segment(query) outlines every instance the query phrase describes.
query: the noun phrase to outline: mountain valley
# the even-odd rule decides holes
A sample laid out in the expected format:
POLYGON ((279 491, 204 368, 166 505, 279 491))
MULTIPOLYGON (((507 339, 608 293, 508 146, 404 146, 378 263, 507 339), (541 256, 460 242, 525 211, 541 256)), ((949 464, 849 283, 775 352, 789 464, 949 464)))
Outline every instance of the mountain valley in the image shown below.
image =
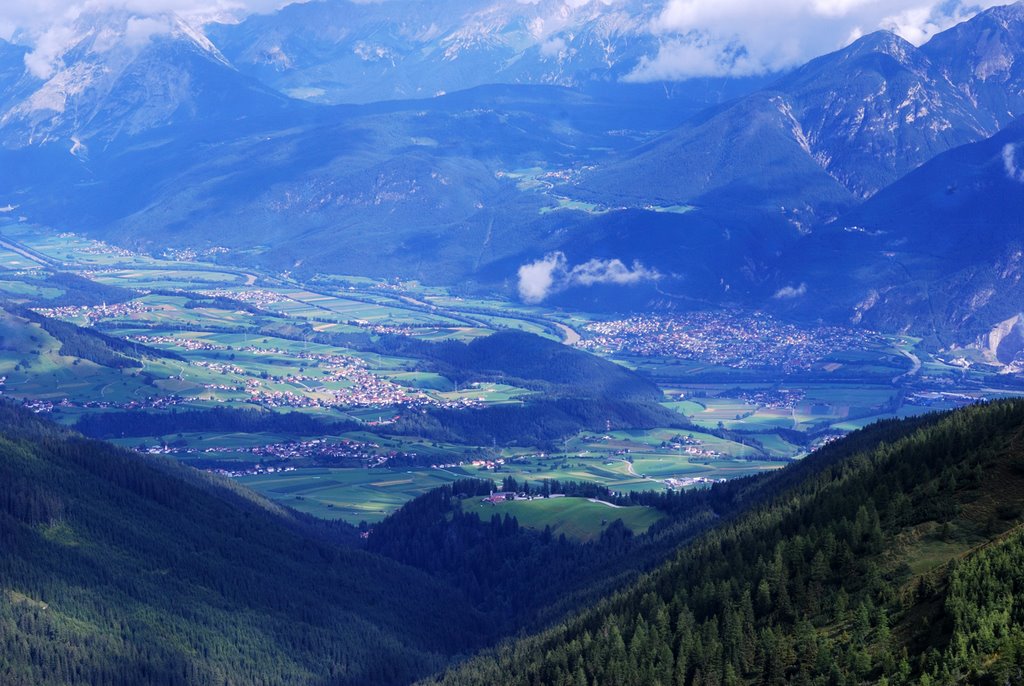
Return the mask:
POLYGON ((643 684, 1024 685, 1022 543, 1024 476, 1024 4, 886 3, 590 0, 314 0, 296 3, 58 0, 43 7, 18 0, 0 8, 0 683, 16 685, 643 684))

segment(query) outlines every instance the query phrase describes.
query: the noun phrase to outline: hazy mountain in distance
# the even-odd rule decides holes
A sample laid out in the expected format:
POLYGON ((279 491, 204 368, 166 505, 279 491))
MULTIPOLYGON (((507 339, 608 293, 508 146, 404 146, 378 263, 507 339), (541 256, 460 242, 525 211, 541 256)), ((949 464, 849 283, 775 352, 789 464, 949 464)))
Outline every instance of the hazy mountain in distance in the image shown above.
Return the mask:
POLYGON ((124 11, 84 13, 73 25, 73 34, 48 64, 21 60, 22 73, 15 79, 17 53, 24 50, 17 47, 0 52, 1 84, 8 84, 0 101, 0 140, 9 148, 60 141, 78 155, 86 152, 91 139, 111 140, 118 137, 133 136, 159 128, 224 118, 242 118, 258 112, 287 107, 287 99, 237 72, 203 34, 172 14, 138 16, 124 11))
MULTIPOLYGON (((562 252, 570 265, 617 260, 660 276, 639 287, 566 288, 556 297, 616 309, 734 304, 792 308, 815 302, 814 279, 824 259, 806 252, 818 232, 937 154, 995 134, 1017 106, 1022 5, 992 9, 916 48, 891 34, 878 32, 795 70, 765 89, 695 112, 698 103, 722 96, 711 81, 678 85, 668 96, 658 85, 621 84, 608 72, 585 88, 547 85, 493 84, 416 100, 392 100, 366 105, 325 105, 289 99, 238 71, 229 59, 247 60, 237 36, 301 36, 299 17, 327 32, 344 27, 346 38, 324 38, 320 59, 343 54, 355 36, 404 36, 375 4, 310 3, 210 31, 224 50, 177 23, 133 41, 129 14, 93 15, 44 80, 27 71, 13 79, 25 50, 11 45, 0 50, 3 117, 0 122, 0 206, 14 205, 32 221, 87 231, 143 250, 226 245, 235 260, 253 260, 273 268, 412 277, 431 283, 474 283, 514 295, 520 266, 562 252), (56 93, 63 98, 50 109, 29 107, 56 93), (802 294, 783 303, 772 297, 780 292, 802 294), (352 22, 330 23, 350 10, 352 22), (58 90, 60 78, 80 85, 58 90)), ((831 300, 829 310, 843 321, 876 284, 864 274, 886 274, 887 258, 869 250, 830 262, 821 292, 840 280, 869 284, 853 303, 831 300)), ((513 43, 501 29, 489 41, 460 43, 450 65, 476 68, 513 43)), ((495 18, 547 12, 556 4, 500 5, 495 18)), ((413 3, 398 23, 436 22, 430 3, 413 3)), ((447 3, 449 24, 463 26, 479 4, 447 3)), ((382 85, 400 83, 400 70, 358 75, 382 85)), ((355 74, 351 67, 323 66, 333 74, 355 74)), ((567 12, 565 27, 588 15, 567 12)), ((631 45, 624 28, 612 42, 631 45)))
POLYGON ((867 198, 942 151, 990 136, 1024 110, 1020 36, 1024 35, 1024 5, 1019 4, 985 11, 917 48, 892 33, 878 32, 862 37, 846 48, 811 61, 755 94, 697 117, 654 142, 584 177, 579 184, 593 195, 612 193, 622 197, 713 205, 722 201, 759 211, 771 206, 790 213, 804 203, 818 222, 829 220, 835 201, 845 195, 846 205, 867 198))
POLYGON ((248 256, 276 268, 347 271, 386 276, 398 274, 447 283, 499 257, 519 252, 526 245, 556 245, 559 226, 580 221, 574 212, 542 213, 558 203, 541 189, 522 187, 524 175, 569 168, 631 143, 633 134, 607 134, 629 122, 641 125, 649 118, 636 108, 555 87, 490 86, 440 98, 383 105, 335 108, 295 103, 297 109, 236 120, 211 121, 207 127, 175 126, 115 141, 80 161, 69 155, 63 142, 1 150, 4 173, 14 190, 0 195, 32 220, 61 226, 71 218, 76 226, 141 249, 161 250, 165 245, 219 245, 247 251, 248 256), (59 184, 61 193, 36 192, 59 184))
POLYGON ((658 8, 632 0, 625 3, 577 3, 554 0, 527 3, 514 0, 441 0, 434 2, 400 0, 384 3, 365 3, 348 0, 320 0, 290 5, 271 15, 254 15, 237 25, 214 25, 207 28, 212 39, 240 69, 293 96, 319 102, 333 103, 420 98, 491 83, 543 84, 576 87, 594 81, 617 81, 634 69, 642 56, 656 52, 657 42, 647 27, 658 8))
MULTIPOLYGON (((440 97, 356 107, 330 107, 286 99, 238 72, 212 44, 174 19, 173 29, 142 40, 132 39, 130 27, 146 18, 116 13, 87 17, 45 81, 25 70, 0 98, 7 105, 0 126, 3 162, 0 174, 0 205, 12 204, 34 221, 92 231, 136 248, 160 250, 168 244, 205 245, 213 240, 276 267, 355 271, 383 276, 399 274, 445 283, 529 247, 557 249, 564 228, 588 219, 576 212, 542 213, 559 203, 553 196, 527 188, 521 174, 567 173, 676 124, 717 93, 710 81, 696 88, 692 99, 682 87, 667 96, 660 86, 629 86, 638 98, 546 86, 485 86, 440 97), (162 87, 160 79, 172 73, 189 88, 162 87), (49 108, 31 107, 56 92, 62 99, 49 108), (74 89, 60 89, 75 76, 74 89)), ((24 49, 12 46, 12 70, 23 61, 24 49)))

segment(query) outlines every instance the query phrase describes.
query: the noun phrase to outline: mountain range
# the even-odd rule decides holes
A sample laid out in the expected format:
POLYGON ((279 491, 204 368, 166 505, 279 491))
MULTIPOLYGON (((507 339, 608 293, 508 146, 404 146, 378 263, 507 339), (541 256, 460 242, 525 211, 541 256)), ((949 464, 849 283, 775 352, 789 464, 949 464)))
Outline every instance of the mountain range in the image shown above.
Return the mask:
POLYGON ((569 3, 557 0, 523 3, 507 0, 486 3, 473 0, 443 0, 439 2, 362 3, 345 0, 289 5, 273 15, 256 15, 239 24, 211 26, 209 34, 237 68, 294 97, 325 103, 363 103, 392 99, 417 99, 487 84, 541 84, 576 87, 588 84, 614 82, 629 74, 658 43, 648 28, 656 7, 633 0, 610 7, 603 3, 569 3))
POLYGON ((892 33, 878 32, 775 78, 705 79, 673 84, 636 84, 628 76, 651 47, 647 5, 604 11, 558 3, 413 2, 401 16, 379 4, 330 1, 294 5, 235 24, 194 29, 170 14, 143 18, 124 12, 83 14, 65 48, 46 65, 31 59, 25 45, 0 44, 0 205, 17 208, 7 216, 95 234, 142 250, 220 244, 232 251, 223 259, 309 273, 327 271, 410 277, 467 289, 516 293, 520 266, 561 254, 568 264, 621 262, 642 268, 633 287, 570 288, 551 296, 559 303, 599 309, 642 309, 744 306, 931 334, 962 344, 1017 313, 1013 296, 996 297, 1013 256, 1014 202, 1009 192, 994 206, 964 178, 948 196, 950 160, 986 149, 988 184, 1003 184, 1015 118, 1024 113, 1021 64, 1024 4, 989 9, 915 47, 892 33), (916 251, 924 272, 893 267, 892 246, 916 246, 922 229, 911 217, 930 217, 928 247, 947 251, 934 259, 916 251), (981 250, 955 248, 966 230, 998 215, 1002 231, 981 250), (926 297, 914 283, 942 272, 943 285, 926 297), (956 196, 956 216, 944 211, 956 196))

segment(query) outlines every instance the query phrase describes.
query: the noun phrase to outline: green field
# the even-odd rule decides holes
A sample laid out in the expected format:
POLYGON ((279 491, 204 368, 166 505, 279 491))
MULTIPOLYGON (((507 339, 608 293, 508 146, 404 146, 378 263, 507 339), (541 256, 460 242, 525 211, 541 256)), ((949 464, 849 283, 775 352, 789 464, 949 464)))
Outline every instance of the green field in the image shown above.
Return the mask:
MULTIPOLYGON (((366 454, 412 453, 450 466, 443 469, 302 469, 241 477, 242 482, 283 503, 315 515, 352 521, 377 521, 413 497, 456 478, 589 481, 619 492, 698 487, 713 481, 776 469, 806 453, 805 442, 786 432, 793 429, 819 440, 830 431, 851 431, 876 420, 957 406, 959 401, 940 396, 911 403, 904 398, 915 390, 948 390, 950 380, 970 381, 979 397, 999 396, 998 377, 975 368, 964 370, 926 353, 917 339, 893 336, 874 342, 872 349, 839 352, 796 381, 754 369, 734 369, 698 361, 611 353, 608 359, 648 374, 666 390, 665 406, 696 425, 693 429, 664 428, 630 431, 588 431, 540 448, 462 445, 386 433, 388 419, 424 408, 404 403, 409 397, 450 407, 520 403, 537 392, 488 380, 458 385, 438 372, 425 371, 421 361, 314 342, 319 334, 406 335, 429 341, 449 339, 469 341, 501 329, 517 329, 572 343, 597 316, 527 305, 500 294, 472 295, 462 290, 350 276, 319 275, 302 282, 287 276, 205 262, 192 250, 169 251, 174 260, 136 253, 95 241, 26 224, 3 225, 8 248, 0 247, 0 298, 38 308, 67 303, 69 293, 46 280, 51 269, 64 270, 99 283, 139 292, 102 290, 102 298, 46 312, 66 321, 181 356, 182 360, 140 356, 142 367, 117 369, 60 353, 62 344, 36 324, 0 309, 0 391, 68 425, 82 415, 113 410, 159 409, 259 408, 365 422, 365 429, 339 437, 379 446, 366 454), (763 399, 783 388, 802 394, 782 403, 763 399), (909 373, 911 355, 921 358, 921 368, 895 386, 893 379, 909 373), (216 306, 208 306, 213 296, 227 297, 216 306), (107 308, 109 291, 118 299, 107 308)), ((129 438, 119 442, 128 447, 174 443, 179 460, 234 463, 233 472, 262 470, 252 447, 322 437, 217 433, 129 438)), ((568 536, 592 538, 608 506, 572 503, 579 508, 563 514, 568 536)), ((525 526, 553 520, 542 508, 566 508, 568 504, 509 503, 525 526)), ((548 181, 540 168, 510 174, 526 189, 544 190, 548 181)), ((593 212, 603 210, 563 199, 563 207, 593 212)), ((320 341, 345 342, 359 339, 323 336, 320 341)), ((683 213, 683 206, 648 209, 683 213)), ((323 464, 304 457, 299 464, 323 464)))
POLYGON ((457 479, 460 475, 437 469, 423 470, 358 469, 309 469, 242 477, 237 480, 275 501, 301 511, 328 519, 341 519, 356 525, 361 521, 378 522, 412 498, 457 479))
POLYGON ((657 428, 653 429, 613 431, 599 436, 588 434, 580 435, 567 443, 567 450, 583 456, 660 451, 670 455, 680 455, 685 453, 685 447, 692 447, 717 453, 713 457, 748 459, 755 459, 761 455, 760 451, 751 445, 744 445, 733 441, 697 431, 671 428, 657 428), (674 439, 682 437, 693 441, 692 445, 679 448, 674 448, 668 445, 674 439))
POLYGON ((621 519, 626 527, 636 534, 643 534, 656 522, 664 516, 653 508, 641 506, 621 507, 577 497, 554 497, 500 502, 496 503, 484 502, 479 498, 468 499, 463 502, 462 509, 466 512, 475 512, 483 519, 488 519, 495 514, 514 516, 521 526, 540 531, 549 525, 554 536, 562 534, 569 538, 584 541, 595 540, 611 522, 621 519))
POLYGON ((662 490, 667 487, 666 480, 691 481, 686 487, 697 485, 691 480, 700 479, 718 480, 754 474, 783 467, 787 463, 773 460, 719 458, 690 456, 669 450, 639 449, 624 455, 606 451, 586 450, 571 455, 527 456, 507 460, 497 468, 464 464, 452 470, 474 477, 499 479, 508 476, 535 484, 545 480, 588 482, 600 484, 616 492, 662 490))

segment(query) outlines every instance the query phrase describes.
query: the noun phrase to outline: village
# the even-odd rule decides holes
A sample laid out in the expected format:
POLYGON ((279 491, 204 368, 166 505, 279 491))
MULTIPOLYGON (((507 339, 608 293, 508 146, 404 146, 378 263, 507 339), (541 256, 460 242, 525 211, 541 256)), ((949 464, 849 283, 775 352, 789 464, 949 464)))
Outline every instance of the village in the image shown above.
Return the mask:
MULTIPOLYGON (((752 406, 768 409, 793 409, 805 399, 806 391, 799 389, 767 389, 765 390, 747 390, 725 391, 719 394, 719 397, 726 397, 738 399, 752 406)), ((690 397, 697 397, 695 394, 690 397)))
POLYGON ((132 300, 127 302, 86 306, 61 306, 50 308, 31 308, 34 312, 46 317, 76 321, 81 321, 82 326, 92 326, 103 319, 127 317, 133 315, 152 311, 153 308, 138 300, 132 300))
POLYGON ((749 315, 724 312, 694 312, 667 317, 642 315, 620 320, 590 323, 585 327, 588 337, 578 345, 584 348, 609 352, 623 352, 645 356, 658 356, 699 361, 734 368, 775 368, 787 372, 808 370, 831 354, 846 350, 863 348, 878 337, 876 333, 837 327, 802 328, 781 322, 766 314, 749 315))
POLYGON ((248 447, 228 446, 197 447, 193 445, 177 445, 173 443, 162 443, 152 446, 138 445, 135 449, 140 452, 178 456, 193 459, 222 461, 226 458, 246 455, 258 459, 252 465, 241 469, 236 467, 226 470, 219 467, 212 470, 235 476, 257 474, 284 468, 280 463, 295 461, 315 461, 323 463, 358 462, 360 466, 370 468, 386 466, 392 459, 414 460, 418 454, 402 451, 384 451, 379 443, 342 439, 315 438, 306 440, 295 440, 248 447))
POLYGON ((197 339, 166 335, 134 335, 127 338, 130 340, 148 345, 157 345, 177 347, 189 351, 206 351, 229 350, 229 346, 221 345, 202 340, 197 339))

